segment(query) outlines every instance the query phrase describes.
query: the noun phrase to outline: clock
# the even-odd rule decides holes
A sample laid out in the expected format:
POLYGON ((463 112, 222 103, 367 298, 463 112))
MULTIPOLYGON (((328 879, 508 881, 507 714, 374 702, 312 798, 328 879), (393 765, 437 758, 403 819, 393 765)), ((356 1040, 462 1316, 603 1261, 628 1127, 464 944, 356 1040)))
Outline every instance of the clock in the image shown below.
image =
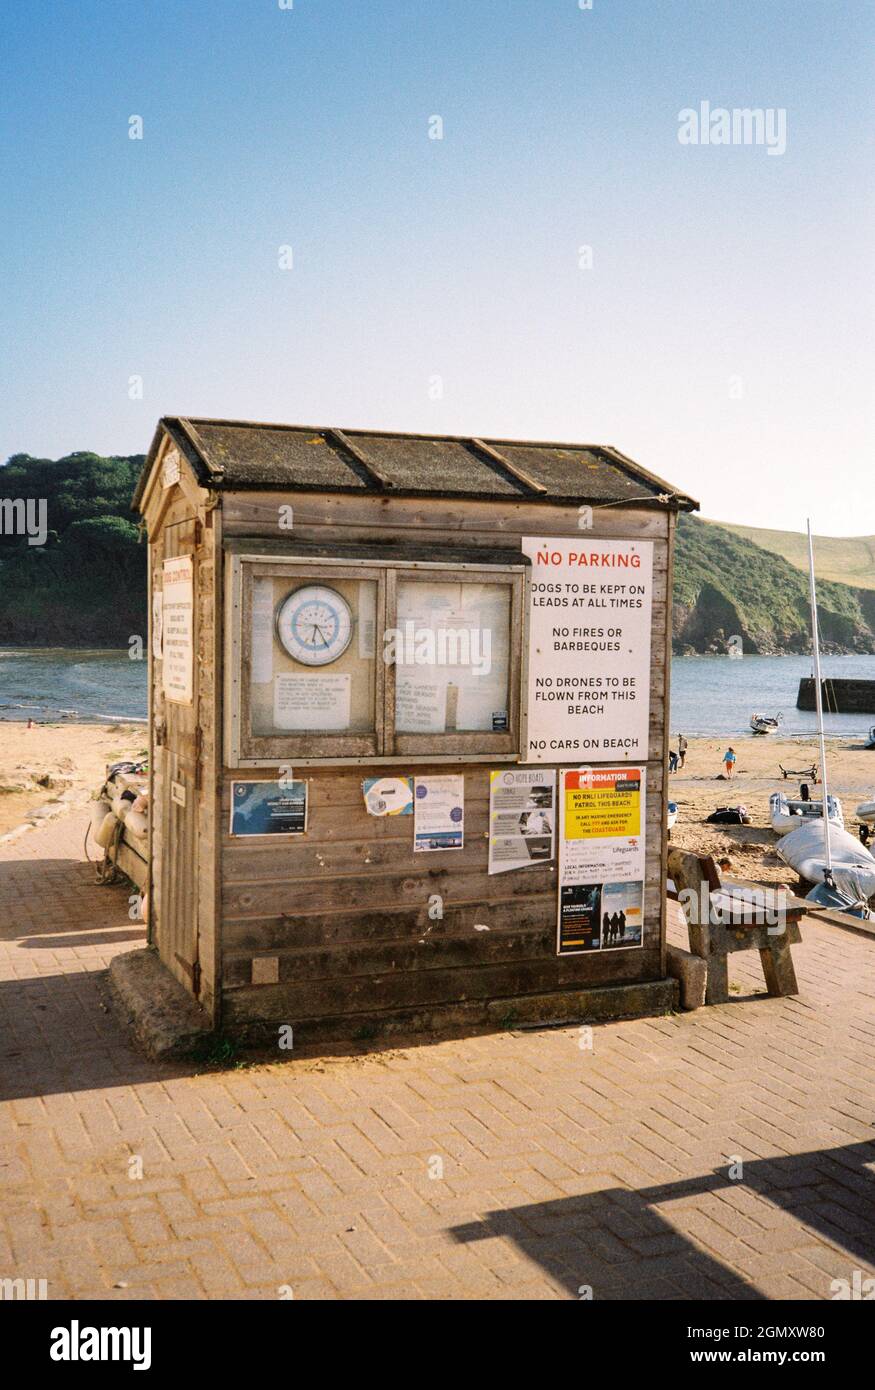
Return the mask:
POLYGON ((342 595, 328 586, 315 584, 304 586, 287 595, 277 607, 275 620, 277 637, 286 652, 303 665, 320 666, 330 664, 339 658, 349 645, 353 631, 353 617, 349 605, 342 595))

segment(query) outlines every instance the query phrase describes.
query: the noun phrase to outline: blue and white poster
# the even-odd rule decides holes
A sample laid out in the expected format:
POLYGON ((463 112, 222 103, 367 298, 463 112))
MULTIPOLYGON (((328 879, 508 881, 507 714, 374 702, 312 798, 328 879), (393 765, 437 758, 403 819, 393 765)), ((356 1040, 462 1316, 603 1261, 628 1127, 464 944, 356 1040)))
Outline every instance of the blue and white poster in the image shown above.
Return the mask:
POLYGON ((464 777, 460 775, 415 778, 414 813, 414 851, 437 851, 463 849, 464 841, 464 777))
POLYGON ((231 787, 231 812, 230 835, 237 837, 248 837, 304 834, 307 822, 307 781, 283 780, 279 781, 233 781, 231 787))

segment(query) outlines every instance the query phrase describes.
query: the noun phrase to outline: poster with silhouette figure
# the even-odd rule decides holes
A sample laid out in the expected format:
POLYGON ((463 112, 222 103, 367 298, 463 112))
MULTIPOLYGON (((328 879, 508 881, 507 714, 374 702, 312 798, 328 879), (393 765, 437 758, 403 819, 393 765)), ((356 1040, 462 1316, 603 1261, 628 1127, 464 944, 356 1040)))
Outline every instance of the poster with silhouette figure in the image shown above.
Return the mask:
POLYGON ((643 929, 643 881, 636 882, 572 885, 560 885, 560 932, 559 953, 564 954, 635 948, 642 945, 643 929))
POLYGON ((557 950, 559 955, 642 947, 643 943, 645 784, 645 768, 636 767, 610 768, 592 767, 561 771, 559 802, 560 821, 557 950))

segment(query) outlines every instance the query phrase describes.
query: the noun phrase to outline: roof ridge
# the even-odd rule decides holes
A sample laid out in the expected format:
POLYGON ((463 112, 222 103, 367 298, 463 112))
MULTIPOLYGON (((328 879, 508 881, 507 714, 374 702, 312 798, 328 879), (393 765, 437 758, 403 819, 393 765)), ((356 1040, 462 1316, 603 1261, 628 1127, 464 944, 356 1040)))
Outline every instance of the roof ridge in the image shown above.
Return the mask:
POLYGON ((558 504, 585 502, 603 506, 646 504, 695 511, 699 503, 682 491, 646 469, 612 445, 562 441, 499 438, 472 434, 442 434, 225 419, 216 417, 164 415, 159 422, 133 503, 138 506, 165 435, 183 445, 201 486, 206 488, 342 492, 361 489, 405 495, 539 501, 558 504), (325 451, 304 449, 306 443, 325 445, 325 451), (275 436, 257 443, 257 435, 275 436), (416 446, 434 445, 434 451, 416 446))

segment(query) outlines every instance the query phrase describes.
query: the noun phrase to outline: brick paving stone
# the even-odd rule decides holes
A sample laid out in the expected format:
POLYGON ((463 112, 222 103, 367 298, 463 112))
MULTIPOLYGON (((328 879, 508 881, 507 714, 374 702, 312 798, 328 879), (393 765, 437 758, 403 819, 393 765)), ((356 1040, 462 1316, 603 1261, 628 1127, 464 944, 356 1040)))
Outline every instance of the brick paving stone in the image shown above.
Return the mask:
POLYGON ((596 1026, 585 1050, 576 1027, 431 1041, 358 1055, 255 1062, 228 1073, 150 1062, 135 1051, 106 1007, 105 966, 144 935, 128 919, 125 889, 97 887, 81 853, 85 818, 76 812, 0 849, 0 1277, 48 1278, 50 1298, 277 1299, 286 1285, 295 1299, 577 1299, 588 1284, 597 1299, 831 1299, 834 1281, 875 1274, 875 1135, 875 940, 807 920, 793 954, 802 993, 792 1000, 764 996, 758 962, 741 953, 729 965, 744 998, 690 1014, 596 1026), (143 1158, 143 1179, 131 1178, 131 1156, 143 1158), (744 1176, 733 1181, 728 1167, 740 1158, 744 1176))

